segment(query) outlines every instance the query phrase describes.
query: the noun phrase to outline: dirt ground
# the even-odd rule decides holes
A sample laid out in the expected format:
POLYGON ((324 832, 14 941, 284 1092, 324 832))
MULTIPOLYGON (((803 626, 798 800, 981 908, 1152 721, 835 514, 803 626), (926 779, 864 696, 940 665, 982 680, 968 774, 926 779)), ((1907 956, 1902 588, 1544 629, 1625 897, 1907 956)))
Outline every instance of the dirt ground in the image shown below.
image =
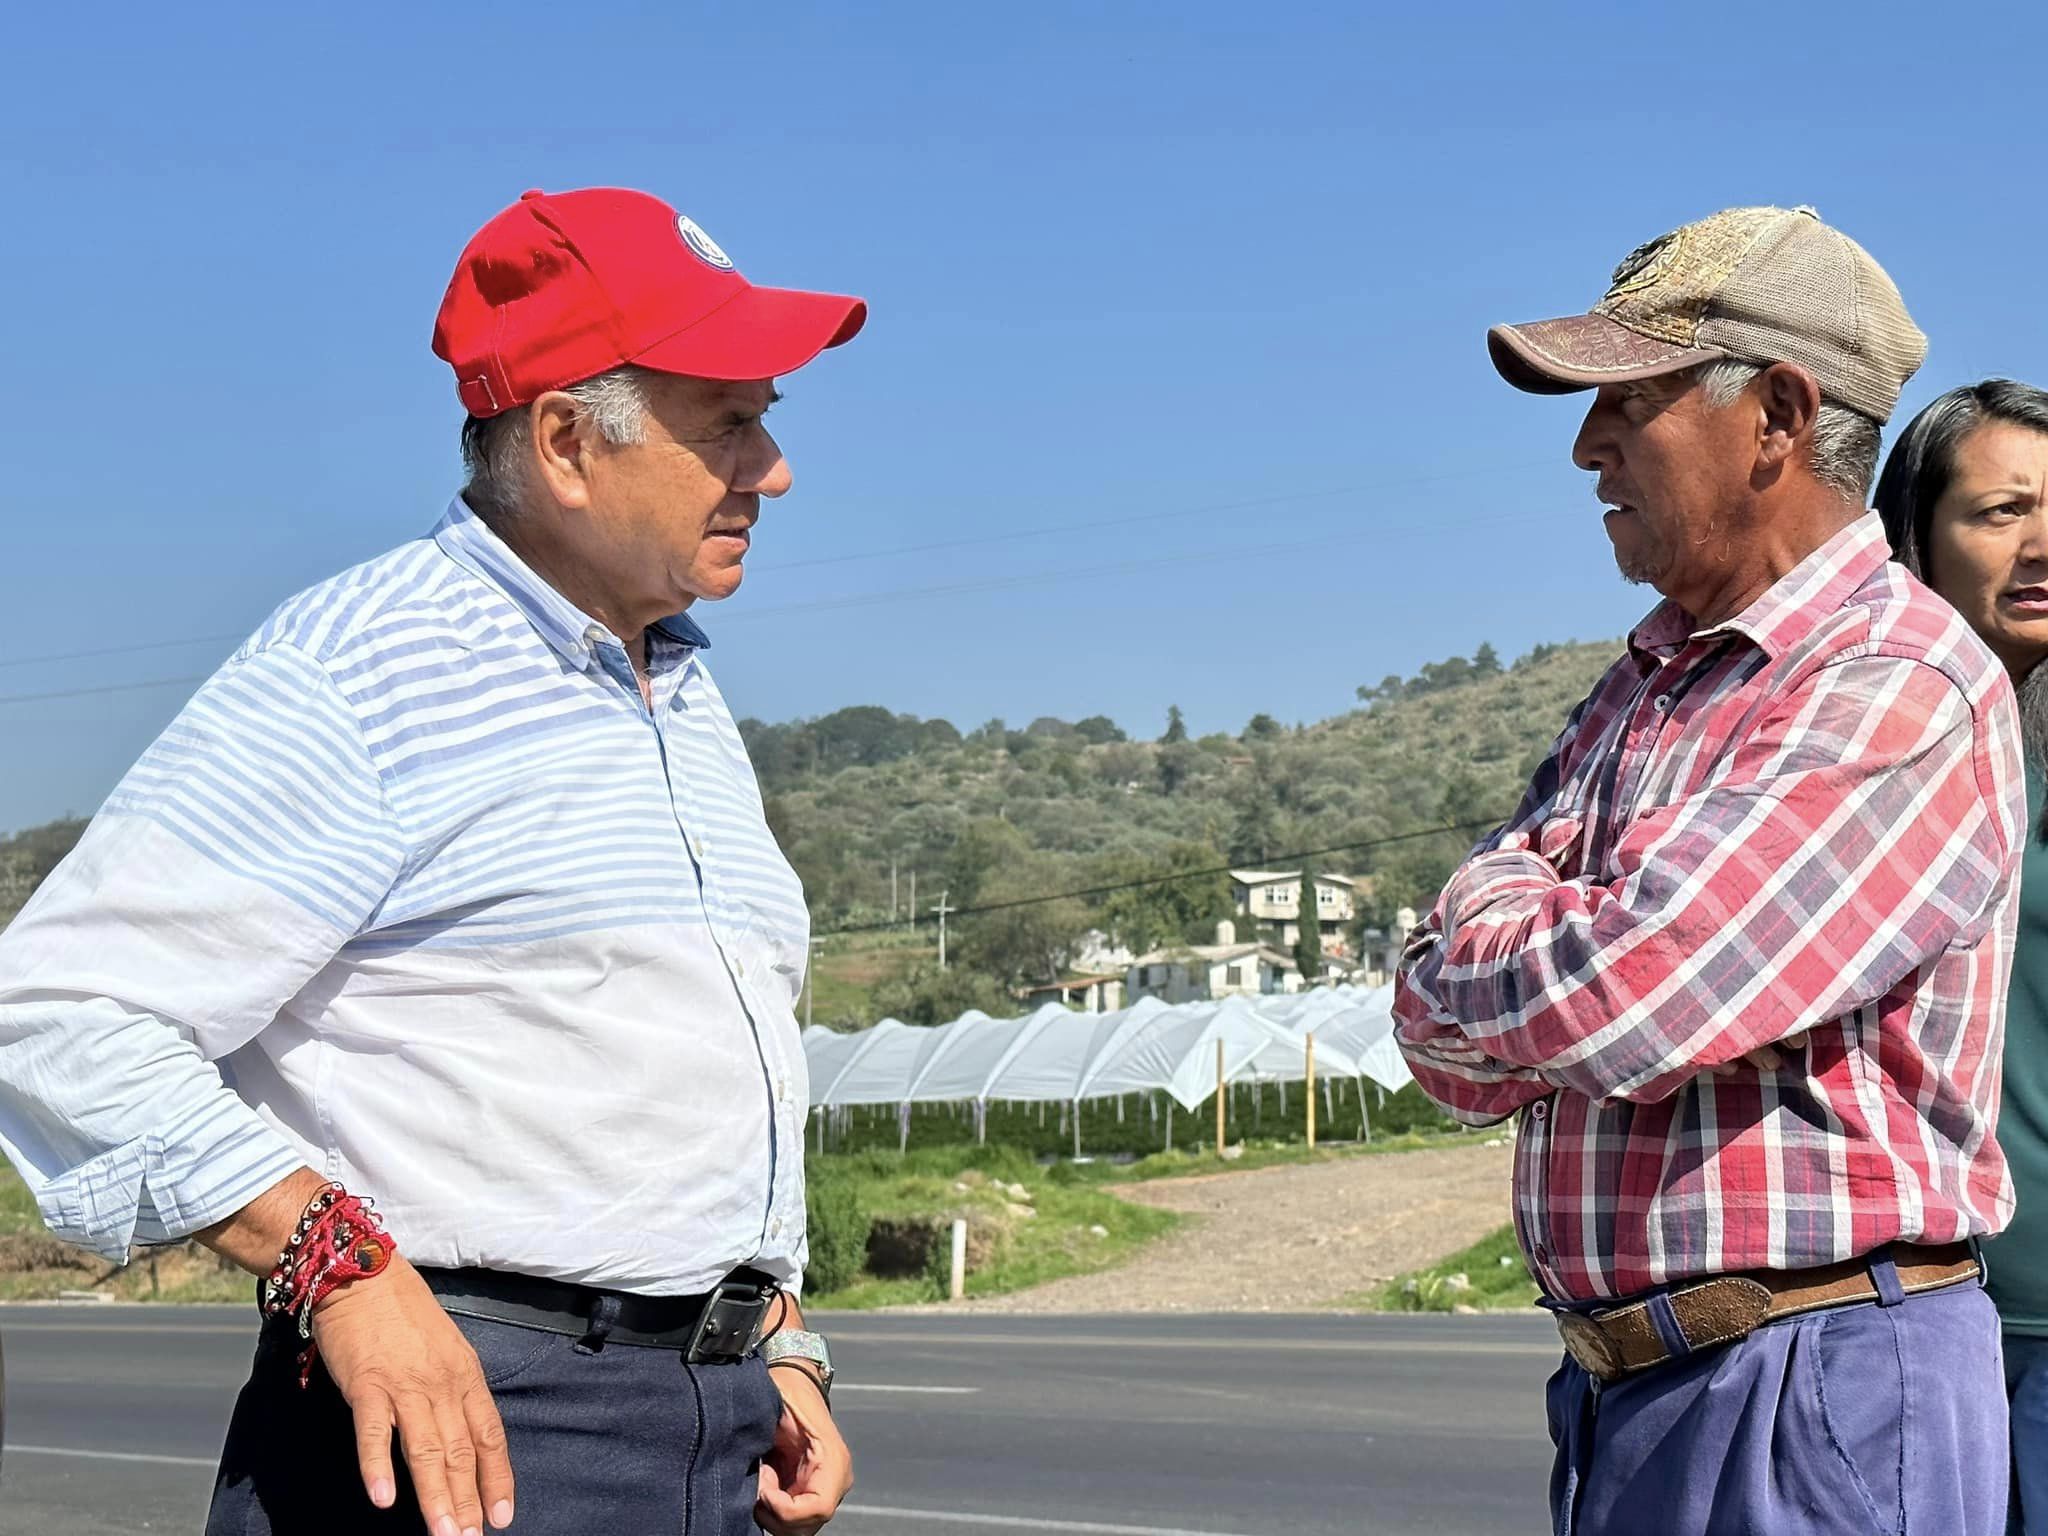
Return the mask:
POLYGON ((1294 1311, 1322 1307, 1464 1248, 1510 1219, 1509 1193, 1512 1147, 1491 1137, 1488 1143, 1350 1158, 1334 1163, 1195 1176, 1117 1187, 1122 1198, 1187 1214, 1190 1220, 1119 1269, 1061 1280, 1009 1295, 949 1306, 945 1310, 1010 1313, 1097 1313, 1127 1311, 1294 1311))

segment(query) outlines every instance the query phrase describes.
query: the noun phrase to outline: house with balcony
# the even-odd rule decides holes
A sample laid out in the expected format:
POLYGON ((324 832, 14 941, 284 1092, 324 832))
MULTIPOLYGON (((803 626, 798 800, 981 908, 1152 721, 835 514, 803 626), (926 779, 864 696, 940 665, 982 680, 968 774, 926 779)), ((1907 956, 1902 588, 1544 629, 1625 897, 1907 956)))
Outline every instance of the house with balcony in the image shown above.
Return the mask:
POLYGON ((1310 915, 1302 912, 1301 871, 1243 869, 1230 871, 1232 894, 1241 931, 1290 953, 1299 942, 1303 922, 1311 918, 1317 924, 1323 956, 1342 960, 1350 958, 1350 927, 1356 916, 1359 879, 1345 874, 1317 872, 1314 876, 1315 911, 1310 915))

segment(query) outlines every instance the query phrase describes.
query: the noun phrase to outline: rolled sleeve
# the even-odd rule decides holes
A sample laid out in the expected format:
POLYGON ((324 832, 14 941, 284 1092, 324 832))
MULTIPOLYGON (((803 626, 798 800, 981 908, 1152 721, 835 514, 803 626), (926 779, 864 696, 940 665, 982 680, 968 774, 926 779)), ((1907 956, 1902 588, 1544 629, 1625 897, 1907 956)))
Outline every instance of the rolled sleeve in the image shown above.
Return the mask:
POLYGON ((352 709, 321 666, 302 651, 282 646, 237 656, 203 688, 119 786, 73 851, 0 938, 0 1147, 21 1173, 53 1233, 112 1260, 134 1244, 175 1240, 220 1221, 309 1160, 305 1151, 235 1095, 214 1062, 254 1038, 370 918, 403 865, 406 849, 352 709))

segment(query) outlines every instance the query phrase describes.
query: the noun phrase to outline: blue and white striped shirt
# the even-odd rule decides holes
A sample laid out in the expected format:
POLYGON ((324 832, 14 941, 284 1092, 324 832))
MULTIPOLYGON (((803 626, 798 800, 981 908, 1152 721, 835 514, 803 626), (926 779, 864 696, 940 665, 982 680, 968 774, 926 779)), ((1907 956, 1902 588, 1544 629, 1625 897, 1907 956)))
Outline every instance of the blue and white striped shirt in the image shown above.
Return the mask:
POLYGON ((78 846, 0 938, 0 1139, 56 1233, 111 1257, 218 1222, 302 1164, 373 1197, 415 1263, 484 1266, 651 1294, 698 1292, 742 1262, 796 1282, 805 1258, 802 1135, 808 1088, 793 1010, 808 955, 808 920, 800 886, 766 826, 757 784, 734 724, 702 658, 704 634, 682 615, 649 632, 650 712, 621 643, 548 586, 458 500, 432 534, 293 597, 209 680, 111 795, 78 846))

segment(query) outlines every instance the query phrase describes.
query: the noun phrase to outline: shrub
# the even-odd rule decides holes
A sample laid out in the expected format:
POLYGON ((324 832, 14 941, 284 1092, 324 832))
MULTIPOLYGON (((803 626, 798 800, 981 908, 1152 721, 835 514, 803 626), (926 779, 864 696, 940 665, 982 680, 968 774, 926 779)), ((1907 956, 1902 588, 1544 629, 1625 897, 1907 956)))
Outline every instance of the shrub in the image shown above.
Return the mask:
POLYGON ((805 1278, 806 1290, 812 1293, 842 1289, 853 1281, 865 1261, 871 1223, 870 1215, 862 1205, 857 1188, 850 1180, 811 1177, 806 1194, 809 1260, 805 1278))

